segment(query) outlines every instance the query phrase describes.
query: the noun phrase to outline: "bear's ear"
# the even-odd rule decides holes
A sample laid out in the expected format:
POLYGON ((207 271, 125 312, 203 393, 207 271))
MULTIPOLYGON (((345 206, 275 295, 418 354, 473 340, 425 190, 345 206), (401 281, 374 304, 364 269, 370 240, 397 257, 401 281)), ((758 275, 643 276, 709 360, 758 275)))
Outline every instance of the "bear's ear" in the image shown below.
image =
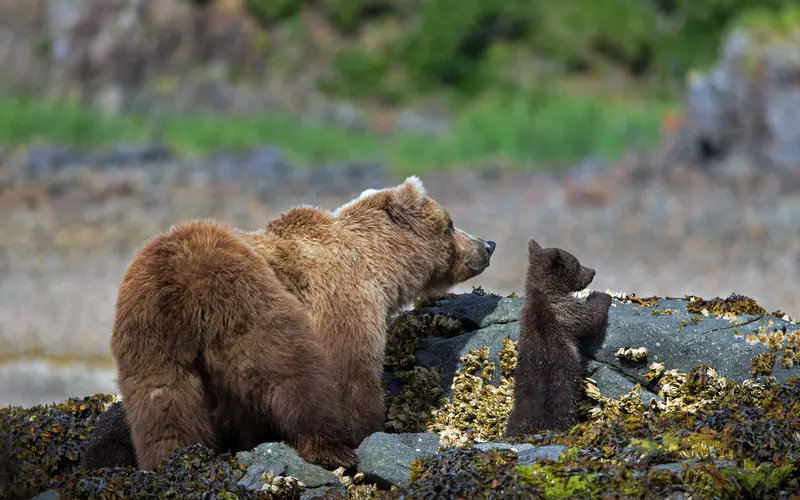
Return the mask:
POLYGON ((390 218, 396 223, 403 225, 411 224, 422 215, 425 206, 426 192, 422 183, 416 176, 412 176, 406 179, 404 183, 396 187, 389 198, 389 202, 385 209, 390 218))
POLYGON ((421 205, 427 195, 426 190, 421 180, 416 176, 409 176, 397 189, 397 201, 409 207, 416 207, 421 205))
POLYGON ((534 239, 530 239, 528 243, 528 249, 529 255, 532 255, 542 250, 542 248, 534 239))

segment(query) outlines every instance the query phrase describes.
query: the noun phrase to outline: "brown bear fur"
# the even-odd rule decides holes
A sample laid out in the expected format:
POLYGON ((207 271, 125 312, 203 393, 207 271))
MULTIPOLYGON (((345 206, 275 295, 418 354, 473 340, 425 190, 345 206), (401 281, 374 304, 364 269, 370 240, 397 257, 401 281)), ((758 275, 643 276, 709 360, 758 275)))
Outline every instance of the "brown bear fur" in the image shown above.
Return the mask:
POLYGON ((611 296, 593 291, 583 303, 571 293, 585 289, 594 278, 595 270, 581 265, 577 258, 562 249, 554 248, 542 249, 535 240, 529 240, 529 264, 526 278, 524 305, 520 317, 521 327, 517 350, 517 365, 514 375, 514 406, 510 414, 506 429, 506 436, 527 435, 546 430, 566 430, 577 424, 577 407, 583 392, 584 357, 601 345, 604 340, 608 309, 611 304, 611 296))
POLYGON ((413 176, 397 187, 368 191, 333 212, 306 206, 292 208, 259 231, 245 232, 210 221, 195 221, 179 225, 146 244, 133 259, 120 285, 110 347, 117 366, 117 379, 140 469, 152 470, 177 447, 199 443, 211 449, 248 449, 266 440, 285 439, 307 461, 335 466, 355 464, 353 448, 383 425, 384 394, 381 381, 387 315, 398 310, 419 296, 440 292, 481 273, 489 264, 495 245, 455 229, 447 211, 427 196, 421 182, 413 176))

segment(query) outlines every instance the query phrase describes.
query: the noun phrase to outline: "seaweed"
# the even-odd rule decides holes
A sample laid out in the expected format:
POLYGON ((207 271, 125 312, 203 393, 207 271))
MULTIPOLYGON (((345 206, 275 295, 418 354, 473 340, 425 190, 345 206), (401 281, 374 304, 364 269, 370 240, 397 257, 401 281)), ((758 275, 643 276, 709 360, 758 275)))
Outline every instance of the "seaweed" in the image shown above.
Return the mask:
POLYGON ((84 447, 84 441, 93 427, 94 422, 107 406, 117 400, 113 395, 97 394, 82 398, 71 398, 66 401, 49 405, 37 405, 29 408, 13 407, 0 408, 0 431, 8 436, 10 444, 4 454, 6 458, 6 479, 0 483, 0 498, 12 497, 31 497, 48 488, 51 481, 64 478, 76 467, 84 447))
POLYGON ((194 445, 176 450, 152 473, 131 468, 107 468, 90 471, 79 469, 63 480, 56 483, 53 488, 68 498, 106 498, 110 499, 137 498, 203 498, 258 499, 298 499, 304 488, 296 480, 265 475, 264 491, 252 491, 236 484, 244 475, 246 467, 229 454, 225 453, 216 454, 200 445, 194 445))
POLYGON ((466 446, 472 443, 500 436, 504 431, 513 401, 513 379, 510 375, 514 363, 509 361, 516 356, 514 343, 507 338, 500 353, 502 373, 499 386, 495 386, 490 383, 496 365, 488 360, 488 347, 472 349, 461 358, 462 367, 458 369, 452 383, 453 395, 451 399, 445 399, 440 407, 433 411, 432 420, 428 427, 428 431, 438 433, 441 437, 442 446, 466 446))
POLYGON ((690 300, 686 307, 688 312, 696 314, 710 315, 716 317, 725 317, 739 315, 766 315, 766 310, 759 305, 754 299, 737 294, 731 294, 728 298, 722 299, 718 297, 709 300, 705 300, 695 297, 690 300))
POLYGON ((385 432, 419 432, 425 429, 424 421, 429 418, 443 392, 441 370, 418 366, 415 354, 420 347, 420 338, 433 337, 449 337, 465 333, 467 329, 460 320, 447 316, 412 311, 402 314, 392 322, 387 330, 387 341, 384 358, 384 365, 392 369, 392 376, 403 385, 399 395, 388 393, 386 399, 387 420, 384 426, 385 432))

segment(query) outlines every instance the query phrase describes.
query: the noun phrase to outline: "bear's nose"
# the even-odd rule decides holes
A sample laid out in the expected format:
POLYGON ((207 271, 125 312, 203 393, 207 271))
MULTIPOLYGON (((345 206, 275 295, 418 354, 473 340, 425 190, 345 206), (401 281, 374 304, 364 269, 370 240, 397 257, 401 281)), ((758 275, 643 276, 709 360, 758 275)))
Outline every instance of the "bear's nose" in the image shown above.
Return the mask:
POLYGON ((485 242, 486 246, 486 249, 489 255, 492 255, 495 250, 497 244, 493 241, 487 241, 485 242))

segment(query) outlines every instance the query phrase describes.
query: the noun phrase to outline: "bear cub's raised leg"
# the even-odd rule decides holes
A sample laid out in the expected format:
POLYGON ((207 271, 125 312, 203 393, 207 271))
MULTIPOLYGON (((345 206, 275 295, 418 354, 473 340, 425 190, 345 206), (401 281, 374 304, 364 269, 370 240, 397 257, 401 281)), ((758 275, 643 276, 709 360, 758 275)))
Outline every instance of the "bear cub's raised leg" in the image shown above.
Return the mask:
POLYGON ((518 345, 518 361, 514 376, 514 404, 506 429, 506 436, 527 435, 546 430, 566 430, 577 424, 577 407, 583 391, 584 358, 596 351, 604 341, 608 310, 612 298, 606 293, 592 292, 584 303, 571 294, 586 288, 594 278, 595 270, 581 265, 575 256, 559 248, 543 249, 535 240, 529 240, 529 263, 525 286, 525 301, 520 319, 521 327, 518 345))

